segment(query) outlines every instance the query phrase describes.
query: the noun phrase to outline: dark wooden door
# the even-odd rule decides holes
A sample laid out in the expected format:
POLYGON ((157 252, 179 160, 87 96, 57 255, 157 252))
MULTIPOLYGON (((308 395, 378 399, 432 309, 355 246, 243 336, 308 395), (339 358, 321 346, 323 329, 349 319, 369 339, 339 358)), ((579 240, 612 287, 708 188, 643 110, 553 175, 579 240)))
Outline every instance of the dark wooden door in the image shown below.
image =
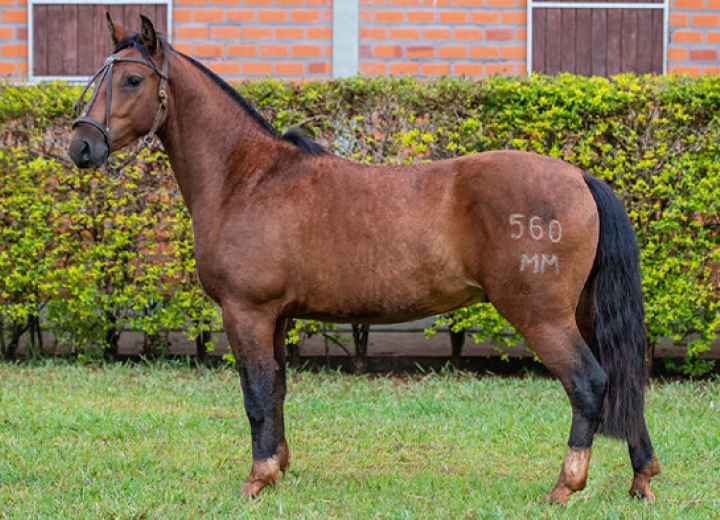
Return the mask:
MULTIPOLYGON (((563 71, 587 76, 601 76, 608 77, 619 73, 632 72, 640 74, 651 73, 663 74, 663 9, 630 9, 594 8, 573 9, 573 0, 568 0, 568 8, 533 8, 532 15, 533 28, 532 43, 532 71, 552 75, 563 71)), ((655 3, 662 7, 664 0, 643 0, 642 3, 655 3)), ((641 3, 640 0, 623 0, 623 3, 641 3)), ((617 0, 603 0, 603 2, 618 3, 617 0)))
POLYGON ((113 20, 130 31, 138 31, 140 26, 140 13, 148 16, 153 22, 158 33, 165 34, 167 30, 167 4, 144 4, 33 4, 33 76, 65 77, 70 76, 90 76, 102 65, 106 57, 111 54, 112 50, 107 28, 106 12, 109 12, 113 20))

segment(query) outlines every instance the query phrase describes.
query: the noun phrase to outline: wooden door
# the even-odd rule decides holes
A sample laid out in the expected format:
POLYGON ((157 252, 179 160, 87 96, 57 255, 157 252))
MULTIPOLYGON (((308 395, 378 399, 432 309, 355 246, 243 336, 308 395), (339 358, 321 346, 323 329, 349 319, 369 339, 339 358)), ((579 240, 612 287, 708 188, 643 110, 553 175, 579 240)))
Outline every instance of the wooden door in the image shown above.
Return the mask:
MULTIPOLYGON (((573 0, 567 0, 568 8, 532 8, 532 68, 534 72, 552 75, 562 72, 566 72, 588 76, 601 76, 608 77, 619 73, 632 72, 640 74, 650 73, 663 74, 664 33, 663 9, 572 8, 573 0)), ((663 0, 642 0, 647 4, 663 5, 663 0)), ((642 3, 638 0, 623 0, 623 4, 642 3)), ((603 0, 603 3, 618 3, 617 0, 603 0)))
POLYGON ((167 30, 167 4, 36 4, 32 5, 33 41, 33 76, 61 78, 65 77, 92 76, 112 51, 105 14, 109 12, 113 20, 130 31, 138 31, 140 26, 139 14, 144 14, 152 20, 159 34, 165 34, 167 30))

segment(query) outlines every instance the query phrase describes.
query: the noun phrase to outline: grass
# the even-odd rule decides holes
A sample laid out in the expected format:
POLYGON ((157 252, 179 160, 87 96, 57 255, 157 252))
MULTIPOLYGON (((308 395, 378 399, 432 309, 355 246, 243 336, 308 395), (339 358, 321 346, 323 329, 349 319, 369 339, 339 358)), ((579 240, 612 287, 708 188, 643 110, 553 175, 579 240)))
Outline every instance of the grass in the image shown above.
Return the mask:
POLYGON ((451 372, 406 378, 359 378, 333 373, 317 374, 298 372, 291 374, 286 411, 292 465, 279 486, 254 501, 243 500, 238 491, 250 465, 249 433, 237 376, 229 370, 195 369, 171 365, 99 367, 51 362, 37 366, 0 364, 0 519, 54 518, 163 519, 174 518, 293 519, 334 518, 380 519, 573 518, 720 518, 720 380, 653 384, 648 395, 648 422, 664 473, 652 482, 658 500, 653 505, 627 498, 631 473, 626 447, 615 440, 596 439, 587 489, 573 496, 566 507, 544 505, 539 501, 555 481, 565 448, 570 422, 569 406, 558 382, 544 379, 476 378, 468 374, 451 372))

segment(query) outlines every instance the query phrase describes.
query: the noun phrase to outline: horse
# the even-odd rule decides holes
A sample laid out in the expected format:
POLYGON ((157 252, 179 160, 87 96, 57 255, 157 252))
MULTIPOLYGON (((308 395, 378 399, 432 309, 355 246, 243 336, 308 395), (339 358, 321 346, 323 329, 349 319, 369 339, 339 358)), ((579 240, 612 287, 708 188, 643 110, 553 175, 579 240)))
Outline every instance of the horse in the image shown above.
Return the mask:
POLYGON ((565 504, 571 494, 585 488, 594 434, 604 434, 627 442, 633 473, 630 495, 654 501, 649 481, 661 471, 645 423, 644 390, 647 380, 647 347, 638 248, 633 227, 621 202, 607 184, 560 160, 520 151, 492 151, 434 162, 402 166, 363 166, 333 154, 296 130, 280 134, 233 88, 197 61, 175 50, 142 15, 140 33, 130 33, 107 17, 108 28, 115 50, 94 77, 96 88, 72 130, 68 154, 79 168, 100 167, 112 153, 141 137, 161 140, 193 222, 197 274, 204 291, 218 304, 239 375, 251 431, 252 465, 241 494, 255 499, 266 486, 274 486, 291 461, 283 423, 286 392, 285 329, 288 318, 367 324, 404 322, 450 311, 489 300, 526 340, 543 363, 562 384, 571 404, 572 422, 558 480, 543 500, 565 504))

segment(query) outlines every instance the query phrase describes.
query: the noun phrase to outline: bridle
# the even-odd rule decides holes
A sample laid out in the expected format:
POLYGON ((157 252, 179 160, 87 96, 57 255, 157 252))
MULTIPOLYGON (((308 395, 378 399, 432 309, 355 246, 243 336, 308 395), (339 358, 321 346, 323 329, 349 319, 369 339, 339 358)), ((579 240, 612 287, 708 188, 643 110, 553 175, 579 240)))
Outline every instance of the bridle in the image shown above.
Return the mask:
POLYGON ((88 116, 90 110, 95 101, 99 89, 95 88, 89 100, 80 114, 73 123, 72 128, 82 123, 90 124, 101 132, 108 149, 108 169, 113 170, 117 176, 110 181, 117 182, 122 176, 122 169, 135 159, 142 148, 137 150, 126 160, 118 166, 110 166, 109 161, 109 154, 112 149, 112 139, 109 133, 112 86, 112 78, 113 68, 116 63, 132 62, 142 64, 151 68, 160 78, 158 93, 159 104, 153 124, 149 132, 143 137, 143 147, 148 147, 153 145, 155 141, 155 135, 161 121, 163 113, 167 106, 167 78, 168 67, 167 52, 163 52, 162 70, 158 69, 152 60, 134 57, 117 57, 116 53, 108 57, 103 65, 89 81, 75 104, 74 111, 77 114, 89 89, 95 84, 99 87, 105 79, 106 83, 106 120, 104 124, 88 116))

